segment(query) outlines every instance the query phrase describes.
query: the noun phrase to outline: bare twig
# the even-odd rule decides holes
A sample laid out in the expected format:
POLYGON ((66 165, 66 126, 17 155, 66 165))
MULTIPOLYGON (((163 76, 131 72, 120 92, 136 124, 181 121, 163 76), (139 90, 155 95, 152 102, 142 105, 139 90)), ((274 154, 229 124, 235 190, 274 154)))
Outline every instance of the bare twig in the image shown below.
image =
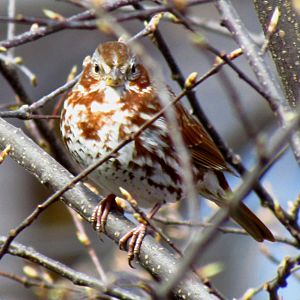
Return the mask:
MULTIPOLYGON (((207 227, 214 226, 214 224, 210 222, 207 222, 197 223, 189 221, 181 220, 176 220, 168 219, 160 217, 154 217, 153 220, 161 223, 165 225, 174 226, 180 226, 197 227, 201 227, 203 228, 207 227)), ((225 234, 229 233, 232 234, 244 235, 248 236, 249 235, 244 229, 233 227, 224 226, 222 227, 218 227, 218 231, 225 234)), ((277 242, 289 245, 298 248, 300 247, 298 242, 292 239, 291 239, 277 235, 273 236, 277 242)))
MULTIPOLYGON (((187 97, 191 105, 196 116, 207 131, 211 136, 229 164, 230 164, 240 173, 238 174, 244 175, 247 171, 246 169, 240 161, 239 157, 225 144, 220 136, 206 116, 195 96, 193 89, 187 93, 187 97)), ((158 29, 154 34, 159 49, 163 55, 172 73, 172 77, 176 80, 181 88, 184 88, 185 81, 182 73, 169 48, 158 29)), ((254 187, 255 191, 261 200, 262 203, 274 208, 274 202, 270 194, 264 189, 262 185, 258 182, 254 187)), ((216 74, 225 63, 225 61, 221 60, 210 69, 207 73, 203 75, 199 81, 199 84, 203 79, 203 81, 215 74, 216 74)), ((233 52, 226 56, 231 60, 239 56, 242 52, 237 53, 233 52)), ((143 7, 139 4, 135 4, 136 9, 143 9, 143 7)))
MULTIPOLYGON (((217 0, 216 6, 222 16, 224 25, 232 32, 234 38, 243 50, 248 61, 261 85, 264 89, 264 92, 267 96, 271 109, 277 114, 282 125, 285 126, 289 123, 291 114, 294 114, 286 101, 280 86, 279 82, 275 79, 270 70, 259 54, 258 56, 259 50, 250 37, 242 21, 239 17, 231 3, 227 0, 217 0)), ((291 135, 291 144, 293 148, 294 154, 299 164, 300 162, 300 135, 298 132, 291 135)))
MULTIPOLYGON (((9 18, 14 18, 16 10, 16 5, 15 0, 9 0, 7 8, 8 9, 7 14, 9 18)), ((15 32, 15 24, 13 23, 9 23, 7 27, 7 39, 9 40, 14 38, 15 32)), ((7 54, 11 57, 15 56, 14 55, 14 51, 12 48, 7 54)))
POLYGON ((269 294, 269 299, 273 300, 277 300, 281 299, 278 294, 278 290, 281 288, 285 287, 287 284, 287 280, 290 275, 299 270, 299 268, 295 268, 295 265, 299 264, 300 260, 299 256, 293 258, 289 257, 285 257, 280 264, 277 271, 277 276, 276 276, 272 279, 256 288, 254 288, 248 289, 241 299, 245 300, 249 300, 251 299, 257 294, 263 290, 267 290, 269 294))
MULTIPOLYGON (((106 286, 99 280, 93 277, 80 272, 74 270, 65 265, 42 254, 38 252, 32 248, 29 248, 21 244, 15 242, 10 245, 8 250, 9 254, 16 256, 21 257, 34 263, 36 263, 50 270, 71 281, 75 285, 91 287, 105 294, 118 297, 126 297, 123 299, 134 300, 142 300, 131 293, 120 288, 115 286, 106 286)), ((0 245, 3 245, 6 237, 0 236, 0 245)))
MULTIPOLYGON (((186 252, 186 256, 182 259, 177 267, 177 271, 173 277, 163 286, 159 288, 158 293, 159 297, 166 297, 177 283, 179 282, 191 265, 203 252, 220 226, 226 221, 230 213, 236 206, 250 191, 262 174, 261 175, 261 170, 267 171, 263 167, 267 165, 267 161, 271 159, 276 152, 279 151, 283 144, 288 140, 291 133, 299 124, 300 117, 298 114, 286 128, 281 128, 274 137, 272 145, 267 149, 265 149, 265 160, 261 160, 255 167, 255 168, 244 177, 244 181, 236 191, 228 202, 229 204, 227 208, 218 211, 212 218, 212 222, 214 222, 214 226, 208 227, 198 239, 195 239, 194 243, 186 252)), ((300 242, 300 230, 291 232, 297 241, 300 242)))
MULTIPOLYGON (((65 149, 63 148, 54 131, 50 128, 47 120, 35 119, 34 121, 39 131, 39 136, 36 138, 39 139, 41 137, 45 138, 51 147, 50 149, 52 150, 59 161, 70 170, 74 173, 76 173, 76 169, 65 154, 65 149)), ((32 102, 24 87, 21 82, 13 65, 6 65, 0 58, 0 71, 3 75, 14 91, 22 103, 29 105, 33 103, 32 102)), ((42 111, 41 113, 38 109, 35 113, 42 115, 42 111)))
POLYGON ((26 276, 19 276, 14 274, 1 271, 0 270, 0 275, 1 277, 5 277, 12 280, 17 282, 23 285, 27 288, 30 287, 36 287, 50 289, 57 289, 68 290, 74 292, 82 292, 82 290, 80 289, 72 288, 64 285, 60 285, 51 283, 44 281, 39 281, 31 279, 26 276))
POLYGON ((86 232, 81 218, 75 211, 68 207, 68 209, 72 217, 72 218, 77 230, 76 234, 79 241, 83 244, 93 263, 99 275, 101 280, 105 283, 107 279, 105 273, 98 257, 94 248, 92 247, 91 242, 86 232))
MULTIPOLYGON (((164 108, 169 107, 163 113, 166 119, 168 126, 169 135, 174 146, 175 151, 180 154, 178 157, 179 164, 182 170, 181 177, 186 197, 194 204, 197 200, 197 193, 195 188, 189 152, 183 140, 176 116, 175 110, 171 104, 176 102, 178 97, 171 101, 172 97, 167 87, 164 82, 164 76, 160 65, 146 53, 142 46, 134 41, 131 41, 131 47, 135 53, 143 58, 143 63, 149 72, 151 82, 155 88, 158 99, 164 108)), ((108 24, 112 30, 111 32, 117 36, 128 35, 126 31, 112 18, 107 15, 100 5, 94 7, 98 16, 108 24)), ((184 94, 193 87, 196 85, 194 85, 182 91, 184 94)), ((205 2, 201 1, 199 2, 203 3, 205 2)))
MULTIPOLYGON (((65 29, 65 24, 74 21, 87 20, 95 17, 93 11, 89 10, 78 14, 66 19, 60 22, 55 25, 48 27, 42 27, 35 30, 31 32, 29 31, 14 37, 12 40, 8 40, 0 42, 0 47, 4 47, 4 48, 8 49, 39 39, 48 35, 65 29)), ((116 1, 110 2, 105 2, 102 6, 104 10, 108 11, 112 11, 118 8, 138 2, 140 0, 120 0, 116 1)))
POLYGON ((25 105, 16 110, 12 111, 0 112, 0 117, 11 118, 29 119, 34 118, 34 115, 32 115, 32 112, 36 112, 37 110, 41 108, 47 103, 50 101, 54 100, 57 96, 63 93, 72 87, 77 82, 81 75, 81 73, 80 73, 72 80, 67 82, 63 85, 50 93, 47 95, 34 102, 30 105, 25 105))
POLYGON ((136 200, 132 198, 132 197, 127 191, 122 188, 120 188, 121 192, 123 195, 125 199, 129 204, 133 211, 137 216, 138 221, 141 222, 145 222, 155 233, 159 234, 162 239, 178 254, 181 256, 183 256, 182 252, 178 249, 174 243, 169 239, 167 235, 165 235, 163 231, 153 224, 147 215, 142 211, 138 205, 136 200))

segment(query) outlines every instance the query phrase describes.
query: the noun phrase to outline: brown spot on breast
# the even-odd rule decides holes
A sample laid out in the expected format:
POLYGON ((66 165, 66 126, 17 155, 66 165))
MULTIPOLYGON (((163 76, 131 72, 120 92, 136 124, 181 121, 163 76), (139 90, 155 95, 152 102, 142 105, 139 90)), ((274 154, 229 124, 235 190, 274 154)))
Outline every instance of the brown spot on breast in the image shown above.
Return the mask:
POLYGON ((77 123, 78 129, 79 127, 82 131, 81 135, 85 138, 88 139, 90 139, 98 141, 100 140, 100 138, 97 131, 98 131, 99 127, 94 125, 97 125, 93 123, 89 121, 80 121, 77 123))
POLYGON ((77 104, 78 105, 82 105, 86 108, 79 112, 78 113, 79 121, 77 122, 77 126, 81 131, 81 136, 87 139, 90 139, 98 141, 101 139, 98 134, 98 130, 105 124, 105 119, 104 117, 108 118, 114 114, 114 111, 104 112, 91 112, 91 106, 94 101, 102 103, 103 101, 104 92, 98 90, 93 92, 87 93, 83 95, 78 91, 74 91, 67 100, 68 105, 70 106, 69 109, 75 108, 77 104))
POLYGON ((122 100, 124 104, 122 108, 124 110, 132 111, 136 112, 137 117, 138 116, 140 112, 147 114, 152 115, 156 114, 161 108, 161 106, 154 92, 139 92, 133 91, 131 90, 124 94, 122 100))
POLYGON ((65 132, 66 134, 70 134, 71 133, 71 129, 69 125, 65 124, 64 127, 65 132))
POLYGON ((85 105, 86 107, 90 107, 92 102, 97 101, 95 102, 103 103, 104 92, 100 90, 96 90, 92 92, 90 92, 83 94, 80 92, 75 90, 72 93, 68 98, 67 100, 68 104, 74 106, 78 104, 81 105, 85 105))

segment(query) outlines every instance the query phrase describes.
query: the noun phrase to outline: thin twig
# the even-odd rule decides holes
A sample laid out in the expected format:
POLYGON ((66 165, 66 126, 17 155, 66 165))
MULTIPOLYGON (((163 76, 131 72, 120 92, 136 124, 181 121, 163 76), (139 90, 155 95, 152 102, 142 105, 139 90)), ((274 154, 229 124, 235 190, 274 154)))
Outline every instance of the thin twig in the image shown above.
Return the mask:
MULTIPOLYGON (((7 14, 9 18, 14 18, 16 10, 16 5, 15 0, 9 0, 7 8, 8 9, 7 14)), ((15 32, 15 24, 13 23, 8 23, 7 28, 7 39, 9 40, 14 38, 15 32)), ((11 57, 15 56, 14 55, 14 50, 12 49, 10 49, 7 54, 11 57)))
MULTIPOLYGON (((167 296, 173 288, 182 278, 191 265, 205 250, 214 235, 218 229, 227 219, 238 203, 250 192, 252 188, 262 175, 261 172, 262 168, 265 171, 264 167, 277 151, 279 151, 283 144, 288 140, 291 133, 299 125, 300 119, 300 115, 297 115, 290 123, 287 127, 279 129, 274 136, 272 145, 267 149, 265 149, 265 159, 258 162, 254 169, 245 176, 243 182, 232 196, 228 203, 229 203, 228 207, 218 211, 212 218, 212 222, 214 222, 214 226, 208 227, 202 234, 195 237, 194 245, 191 246, 187 249, 186 254, 177 267, 177 271, 173 277, 166 282, 164 286, 158 287, 158 296, 163 298, 167 296)), ((297 232, 293 232, 293 236, 300 242, 300 234, 298 230, 297 232)))
POLYGON ((7 118, 14 118, 12 117, 23 119, 30 119, 35 117, 31 114, 41 108, 47 103, 50 101, 54 100, 57 96, 63 93, 72 87, 77 82, 81 75, 81 73, 80 73, 72 80, 65 83, 65 84, 58 88, 53 91, 52 92, 29 105, 25 105, 16 110, 12 111, 8 111, 0 112, 0 117, 7 118))
MULTIPOLYGON (((36 140, 40 140, 41 137, 47 140, 42 144, 48 144, 55 155, 60 162, 69 169, 72 173, 76 174, 77 170, 74 165, 65 154, 65 150, 60 142, 57 137, 54 131, 50 128, 47 120, 35 119, 34 121, 38 129, 39 133, 36 140)), ((20 100, 24 104, 31 105, 32 102, 24 87, 19 78, 16 70, 13 65, 6 65, 0 58, 0 71, 3 75, 14 91, 20 100)), ((34 112, 40 115, 44 114, 38 110, 34 112)), ((27 106, 23 106, 24 109, 27 106)))
MULTIPOLYGON (((34 263, 42 266, 50 270, 71 281, 75 285, 91 287, 105 294, 118 297, 125 297, 124 299, 136 300, 141 298, 134 296, 129 292, 122 289, 116 286, 108 286, 104 285, 101 281, 93 277, 80 272, 76 271, 69 267, 38 252, 32 248, 27 247, 19 243, 14 242, 10 246, 8 250, 8 254, 16 256, 21 257, 34 263)), ((0 245, 4 245, 3 244, 6 238, 0 235, 0 245)))
POLYGON ((49 289, 55 289, 68 290, 74 292, 78 292, 82 293, 83 291, 82 289, 72 288, 64 285, 60 285, 51 283, 44 281, 39 281, 31 279, 26 276, 19 276, 12 273, 11 273, 0 271, 0 276, 3 277, 10 279, 24 285, 25 288, 32 287, 44 288, 49 289))
POLYGON ((89 239, 84 227, 82 223, 82 220, 78 214, 72 209, 68 207, 68 211, 69 211, 73 220, 73 222, 77 230, 76 234, 79 241, 83 244, 95 267, 99 275, 101 280, 104 282, 107 280, 106 275, 100 261, 94 248, 92 247, 90 239, 89 239))
MULTIPOLYGON (((8 40, 0 42, 0 47, 4 47, 4 48, 8 49, 36 40, 59 31, 63 30, 68 22, 84 20, 93 19, 95 16, 93 11, 89 10, 78 14, 65 19, 63 22, 58 23, 54 26, 44 27, 38 28, 37 30, 26 32, 22 34, 15 36, 12 40, 8 40)), ((140 0, 118 0, 116 1, 103 3, 102 8, 107 11, 112 11, 118 8, 138 2, 140 0)))
MULTIPOLYGON (((299 227, 297 223, 293 222, 289 214, 285 212, 279 204, 274 201, 269 193, 257 182, 256 182, 254 186, 256 191, 260 198, 261 202, 263 206, 268 206, 272 211, 278 219, 287 229, 296 240, 300 242, 299 227)), ((223 142, 216 131, 215 131, 203 112, 198 103, 191 103, 197 117, 201 120, 203 125, 211 135, 220 147, 220 151, 224 152, 226 158, 229 157, 230 161, 240 174, 244 175, 246 171, 245 167, 240 163, 240 158, 233 154, 233 153, 223 142)), ((190 25, 185 18, 180 15, 178 17, 183 19, 185 26, 196 34, 196 42, 203 47, 205 46, 208 50, 216 55, 226 62, 235 72, 259 93, 275 105, 278 104, 273 102, 271 96, 267 94, 254 82, 240 70, 231 61, 227 56, 208 44, 203 39, 199 34, 194 32, 190 25)), ((266 169, 267 169, 271 166, 265 165, 266 169)), ((290 120, 293 120, 292 115, 290 115, 290 120)), ((263 155, 260 159, 264 159, 263 155)))
MULTIPOLYGON (((260 52, 259 50, 250 37, 243 23, 231 3, 227 0, 216 0, 216 6, 222 16, 224 25, 232 32, 234 38, 243 50, 248 61, 253 70, 253 71, 264 90, 265 97, 264 98, 268 100, 271 108, 278 117, 282 125, 285 126, 289 123, 291 114, 293 114, 292 110, 289 106, 281 89, 278 81, 273 76, 271 71, 263 60, 261 56, 256 54, 260 52)), ((296 132, 291 135, 291 145, 297 162, 300 163, 300 133, 296 132)))
MULTIPOLYGON (((154 217, 153 220, 169 226, 181 226, 196 227, 200 227, 204 228, 212 226, 214 226, 214 224, 210 222, 195 223, 195 222, 180 220, 173 220, 160 217, 154 217)), ((227 227, 218 227, 218 231, 219 231, 225 234, 229 233, 232 234, 236 234, 248 236, 250 235, 243 229, 234 227, 225 226, 227 227)), ((273 236, 277 242, 289 245, 298 248, 300 248, 299 243, 295 240, 284 237, 277 235, 273 236)))
POLYGON ((269 294, 269 299, 274 300, 279 300, 278 290, 286 286, 288 277, 294 273, 292 272, 295 272, 299 270, 298 268, 294 268, 295 265, 299 264, 300 260, 299 256, 293 258, 289 257, 285 257, 280 264, 277 270, 277 276, 256 288, 252 288, 247 290, 245 294, 242 297, 243 300, 249 300, 251 299, 257 294, 263 290, 266 290, 269 294))

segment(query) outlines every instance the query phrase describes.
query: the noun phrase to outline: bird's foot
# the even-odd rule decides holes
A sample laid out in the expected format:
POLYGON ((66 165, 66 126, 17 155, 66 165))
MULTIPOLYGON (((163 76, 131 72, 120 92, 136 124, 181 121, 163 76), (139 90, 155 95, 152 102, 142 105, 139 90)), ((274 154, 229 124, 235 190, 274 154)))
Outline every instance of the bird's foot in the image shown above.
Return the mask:
POLYGON ((94 229, 98 232, 105 232, 105 227, 108 215, 109 212, 114 208, 118 208, 120 209, 115 200, 116 196, 112 194, 110 194, 100 202, 96 208, 94 210, 91 219, 94 229))
POLYGON ((147 224, 141 222, 139 225, 131 230, 121 238, 119 242, 119 246, 121 250, 125 250, 128 240, 130 240, 128 246, 128 262, 130 267, 134 268, 132 264, 132 261, 138 257, 142 243, 144 237, 145 237, 147 230, 147 224))
POLYGON ((161 205, 157 203, 146 216, 143 216, 143 214, 136 214, 135 217, 139 223, 139 225, 134 228, 121 238, 119 242, 119 246, 121 250, 125 250, 125 248, 129 239, 130 239, 128 246, 128 261, 129 265, 133 268, 132 263, 133 260, 137 258, 140 252, 141 247, 143 239, 147 233, 148 231, 152 232, 151 227, 147 221, 151 220, 158 211, 160 209, 161 205))

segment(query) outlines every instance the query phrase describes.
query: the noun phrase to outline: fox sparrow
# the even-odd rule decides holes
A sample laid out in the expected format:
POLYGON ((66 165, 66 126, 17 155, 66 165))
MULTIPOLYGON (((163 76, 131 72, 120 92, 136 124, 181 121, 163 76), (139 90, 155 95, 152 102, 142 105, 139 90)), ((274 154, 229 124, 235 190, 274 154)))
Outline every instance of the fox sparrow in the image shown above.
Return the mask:
MULTIPOLYGON (((156 114, 161 108, 155 89, 149 78, 147 71, 127 45, 120 42, 107 42, 99 45, 92 57, 85 58, 82 76, 65 101, 61 116, 61 130, 63 139, 67 147, 80 165, 86 167, 115 148, 120 142, 136 131, 142 125, 156 114)), ((163 115, 130 143, 118 151, 117 155, 107 161, 91 174, 91 179, 102 188, 102 192, 108 196, 95 213, 103 231, 106 217, 114 195, 122 196, 118 190, 121 186, 135 198, 142 207, 154 207, 153 214, 162 203, 180 200, 185 198, 182 184, 178 153, 174 150, 165 119, 163 115)), ((221 207, 225 205, 226 195, 230 192, 230 188, 222 172, 228 171, 224 158, 202 125, 188 113, 181 104, 176 104, 175 108, 178 122, 184 141, 191 154, 194 178, 199 194, 214 202, 221 207)), ((265 239, 271 241, 275 239, 267 227, 242 203, 231 217, 239 224, 256 240, 260 242, 265 239)), ((132 232, 122 241, 124 242, 133 234, 134 241, 140 244, 145 231, 144 227, 132 232)), ((137 251, 133 241, 130 245, 130 255, 137 251)))

